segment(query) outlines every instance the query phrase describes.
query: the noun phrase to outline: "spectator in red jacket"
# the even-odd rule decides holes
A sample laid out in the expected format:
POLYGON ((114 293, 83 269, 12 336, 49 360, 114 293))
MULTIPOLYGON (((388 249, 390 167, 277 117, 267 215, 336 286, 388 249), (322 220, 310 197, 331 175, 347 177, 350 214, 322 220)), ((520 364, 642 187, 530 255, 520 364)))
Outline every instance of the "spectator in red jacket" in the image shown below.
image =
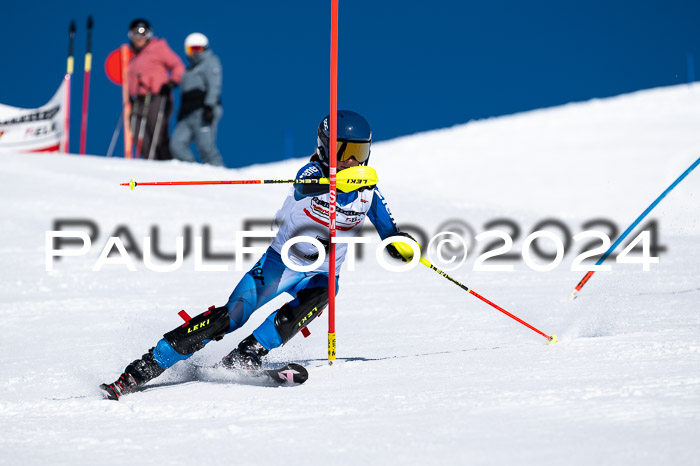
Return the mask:
POLYGON ((172 50, 164 39, 154 37, 150 23, 143 19, 135 19, 130 23, 128 35, 133 52, 133 56, 129 64, 127 76, 130 96, 132 100, 131 131, 135 141, 137 157, 161 160, 167 160, 172 158, 169 148, 169 121, 173 106, 171 90, 179 84, 185 69, 183 62, 172 50))

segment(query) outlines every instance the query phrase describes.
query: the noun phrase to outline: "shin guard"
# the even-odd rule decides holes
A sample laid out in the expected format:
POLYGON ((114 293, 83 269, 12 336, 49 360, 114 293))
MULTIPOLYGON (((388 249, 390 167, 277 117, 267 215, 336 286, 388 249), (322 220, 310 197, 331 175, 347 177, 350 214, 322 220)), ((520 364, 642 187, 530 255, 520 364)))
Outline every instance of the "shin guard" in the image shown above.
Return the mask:
POLYGON ((275 316, 275 326, 282 339, 282 344, 286 343, 295 335, 305 327, 315 318, 319 315, 328 303, 328 289, 320 287, 302 290, 296 295, 299 303, 295 308, 288 303, 281 307, 275 316))
POLYGON ((219 340, 225 336, 230 327, 230 320, 227 306, 215 308, 213 306, 209 310, 191 319, 183 325, 163 335, 165 339, 171 346, 174 350, 183 355, 189 355, 203 348, 205 340, 219 340))

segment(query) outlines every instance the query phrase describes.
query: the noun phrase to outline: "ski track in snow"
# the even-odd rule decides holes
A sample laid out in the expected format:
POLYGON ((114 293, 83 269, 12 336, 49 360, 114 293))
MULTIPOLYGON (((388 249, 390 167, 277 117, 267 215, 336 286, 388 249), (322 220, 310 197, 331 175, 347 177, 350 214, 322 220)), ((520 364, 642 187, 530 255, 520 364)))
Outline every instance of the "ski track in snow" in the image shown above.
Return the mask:
MULTIPOLYGON (((373 258, 377 235, 352 273, 344 265, 337 305, 338 361, 328 367, 325 315, 311 325, 309 339, 297 338, 271 354, 272 364, 297 361, 309 368, 309 382, 297 387, 268 387, 226 382, 214 374, 195 378, 192 365, 213 365, 287 298, 280 297, 254 315, 244 328, 206 348, 151 383, 151 387, 115 402, 102 400, 97 385, 115 380, 127 363, 141 355, 178 322, 180 308, 194 316, 212 304, 223 304, 242 274, 228 261, 229 272, 195 272, 191 255, 177 272, 155 273, 136 260, 136 273, 114 265, 91 271, 110 233, 125 224, 138 242, 157 225, 161 251, 174 251, 174 240, 189 224, 195 237, 210 225, 213 251, 232 252, 244 219, 273 217, 289 187, 281 186, 123 188, 119 182, 199 179, 290 178, 305 161, 300 159, 233 170, 184 164, 39 154, 3 154, 2 243, 0 394, 0 464, 325 464, 568 464, 697 464, 700 451, 697 440, 700 418, 700 172, 691 173, 649 216, 659 220, 661 242, 668 249, 647 273, 638 265, 612 263, 612 272, 597 272, 574 302, 566 299, 584 273, 567 270, 576 254, 571 251, 553 272, 536 272, 516 260, 514 272, 473 272, 476 253, 449 275, 560 341, 554 345, 422 266, 404 274, 384 271, 373 258), (53 272, 45 272, 45 235, 57 218, 92 219, 101 229, 89 255, 56 260, 53 272)), ((563 220, 575 235, 590 218, 610 218, 623 230, 699 155, 700 90, 677 86, 486 120, 375 144, 371 160, 397 222, 418 224, 432 235, 448 218, 466 220, 479 234, 488 220, 506 217, 519 223, 524 231, 513 250, 517 251, 533 224, 550 217, 563 220)))

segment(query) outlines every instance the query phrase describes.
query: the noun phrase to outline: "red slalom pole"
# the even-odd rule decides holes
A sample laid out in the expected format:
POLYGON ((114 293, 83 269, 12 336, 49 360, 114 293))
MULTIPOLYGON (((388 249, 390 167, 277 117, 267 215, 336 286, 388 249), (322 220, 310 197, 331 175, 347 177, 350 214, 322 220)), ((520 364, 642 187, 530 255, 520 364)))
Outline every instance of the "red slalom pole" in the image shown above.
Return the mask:
POLYGON ((87 39, 86 52, 84 64, 84 75, 83 86, 82 107, 81 126, 80 155, 84 155, 86 152, 86 141, 88 117, 88 109, 91 65, 92 60, 91 49, 93 20, 90 14, 87 20, 87 39))
POLYGON ((548 335, 511 313, 487 299, 483 297, 471 289, 457 281, 446 273, 432 265, 427 259, 421 257, 420 262, 421 263, 455 284, 479 299, 488 304, 509 317, 544 337, 548 340, 548 344, 554 344, 558 342, 557 335, 548 335))
POLYGON ((132 158, 133 148, 132 129, 130 125, 130 118, 132 111, 129 95, 128 82, 128 71, 129 61, 131 58, 131 52, 129 46, 123 43, 120 47, 120 54, 122 85, 122 98, 123 110, 122 114, 124 133, 123 131, 124 157, 129 159, 132 158))
POLYGON ((337 75, 338 53, 338 0, 331 0, 330 79, 330 126, 329 131, 330 135, 329 150, 330 154, 328 154, 330 171, 329 176, 330 181, 329 192, 329 253, 328 258, 329 262, 328 285, 329 298, 328 309, 328 355, 329 365, 332 365, 336 358, 335 308, 335 270, 336 250, 334 241, 336 234, 336 202, 337 193, 336 189, 337 139, 337 75))

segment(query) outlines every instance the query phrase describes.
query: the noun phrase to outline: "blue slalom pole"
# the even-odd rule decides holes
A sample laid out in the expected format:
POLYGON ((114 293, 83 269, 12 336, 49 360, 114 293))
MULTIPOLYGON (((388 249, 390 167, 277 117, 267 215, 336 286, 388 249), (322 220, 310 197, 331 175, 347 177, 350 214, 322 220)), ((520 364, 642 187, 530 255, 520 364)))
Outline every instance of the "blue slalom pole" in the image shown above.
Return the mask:
MULTIPOLYGON (((647 207, 644 211, 620 236, 610 247, 596 263, 595 265, 601 265, 618 245, 622 242, 635 227, 648 215, 650 211, 654 209, 663 198, 672 190, 694 169, 700 164, 700 157, 686 170, 663 192, 647 207)), ((593 271, 588 271, 587 273, 575 288, 575 289, 570 296, 570 299, 575 299, 578 293, 595 272, 593 271)))

